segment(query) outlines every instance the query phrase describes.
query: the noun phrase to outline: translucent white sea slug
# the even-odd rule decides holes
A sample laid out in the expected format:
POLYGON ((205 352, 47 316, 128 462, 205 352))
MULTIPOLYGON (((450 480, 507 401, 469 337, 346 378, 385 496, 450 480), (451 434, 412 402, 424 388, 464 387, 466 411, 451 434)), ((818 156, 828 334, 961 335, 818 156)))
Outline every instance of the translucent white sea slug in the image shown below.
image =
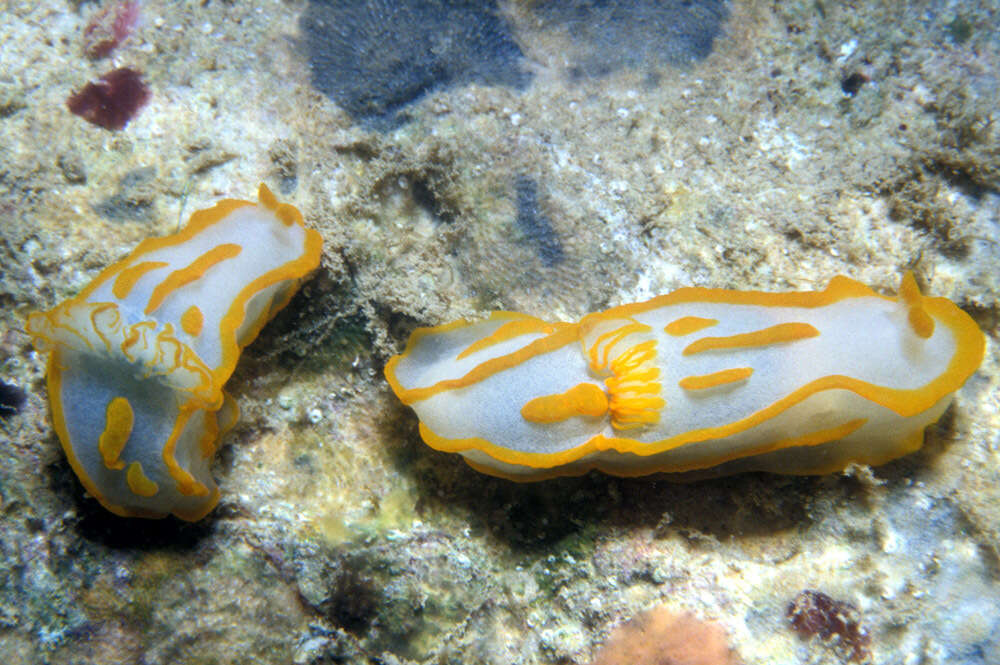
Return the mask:
POLYGON ((220 438, 236 421, 239 409, 222 388, 235 368, 241 349, 253 340, 267 321, 290 300, 302 279, 319 265, 322 240, 317 232, 306 228, 297 208, 279 202, 263 183, 258 192, 259 203, 225 199, 209 209, 195 212, 182 230, 171 236, 144 240, 123 260, 105 269, 79 294, 51 310, 29 314, 27 328, 39 353, 48 353, 47 381, 54 425, 70 464, 87 491, 109 510, 121 516, 160 517, 171 513, 185 520, 199 520, 215 506, 220 495, 209 468, 220 438))
POLYGON ((624 305, 584 317, 579 323, 554 323, 518 313, 498 312, 479 322, 462 321, 414 331, 403 353, 390 359, 385 374, 396 395, 418 413, 423 441, 436 449, 460 453, 474 469, 520 481, 583 473, 591 469, 624 476, 661 472, 704 471, 713 475, 753 470, 793 474, 820 474, 839 470, 851 463, 877 465, 920 448, 925 427, 937 420, 958 390, 983 361, 985 337, 972 319, 948 299, 922 296, 911 273, 905 274, 897 297, 884 297, 850 278, 838 276, 821 292, 777 293, 687 287, 642 303, 624 305))

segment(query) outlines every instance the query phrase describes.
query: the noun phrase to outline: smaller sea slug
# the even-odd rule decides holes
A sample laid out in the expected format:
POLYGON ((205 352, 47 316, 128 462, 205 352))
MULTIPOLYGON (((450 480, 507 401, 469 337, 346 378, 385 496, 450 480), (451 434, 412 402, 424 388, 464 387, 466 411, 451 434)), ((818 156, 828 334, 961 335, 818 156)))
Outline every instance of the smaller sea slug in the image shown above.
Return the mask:
POLYGON ((81 293, 51 310, 29 314, 27 326, 38 352, 48 354, 47 381, 54 425, 70 464, 87 491, 110 511, 121 516, 160 517, 170 513, 189 521, 200 519, 214 507, 220 495, 209 468, 221 435, 236 423, 239 409, 223 387, 236 366, 241 349, 254 340, 265 323, 290 300, 302 279, 320 264, 321 235, 305 226, 297 208, 279 202, 263 183, 258 190, 259 203, 224 199, 211 208, 195 212, 182 230, 171 236, 144 240, 123 260, 105 269, 81 293))
POLYGON ((922 296, 911 273, 904 274, 898 297, 884 297, 858 282, 839 275, 821 292, 777 293, 687 287, 645 302, 620 306, 584 317, 579 323, 552 323, 519 313, 497 312, 482 322, 461 321, 414 331, 403 353, 389 360, 385 376, 399 399, 417 412, 423 441, 436 449, 459 453, 476 470, 516 480, 533 480, 597 469, 616 475, 702 471, 715 475, 755 470, 791 474, 821 474, 840 470, 852 463, 878 465, 920 448, 924 429, 939 418, 955 393, 982 362, 986 339, 973 320, 948 299, 922 296))

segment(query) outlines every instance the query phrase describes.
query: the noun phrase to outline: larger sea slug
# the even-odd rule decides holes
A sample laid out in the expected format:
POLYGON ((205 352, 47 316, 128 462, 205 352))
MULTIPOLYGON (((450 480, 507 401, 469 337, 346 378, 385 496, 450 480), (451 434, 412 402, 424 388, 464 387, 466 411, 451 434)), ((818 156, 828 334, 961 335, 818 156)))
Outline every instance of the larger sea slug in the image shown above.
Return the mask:
POLYGON ((258 203, 224 199, 211 208, 195 212, 182 230, 171 236, 144 240, 123 260, 105 269, 81 293, 51 310, 29 314, 27 328, 38 352, 48 354, 47 379, 54 426, 68 459, 86 490, 111 512, 124 516, 159 517, 171 513, 185 520, 199 520, 215 506, 220 495, 209 468, 221 435, 237 421, 238 409, 223 387, 236 366, 241 349, 252 342, 266 322, 291 299, 301 280, 319 265, 322 240, 317 232, 306 228, 297 208, 280 202, 262 183, 258 203))
POLYGON ((622 476, 708 470, 712 475, 752 470, 794 474, 819 474, 837 471, 852 463, 877 465, 920 448, 925 427, 938 419, 957 391, 981 363, 986 339, 973 320, 948 299, 922 296, 911 273, 904 274, 898 297, 886 297, 847 277, 837 276, 821 292, 777 293, 687 287, 642 303, 624 305, 584 317, 579 323, 549 322, 522 314, 498 311, 483 321, 462 321, 414 331, 404 352, 389 361, 385 374, 396 395, 418 413, 423 440, 435 449, 459 453, 477 470, 521 481, 596 470, 622 476))

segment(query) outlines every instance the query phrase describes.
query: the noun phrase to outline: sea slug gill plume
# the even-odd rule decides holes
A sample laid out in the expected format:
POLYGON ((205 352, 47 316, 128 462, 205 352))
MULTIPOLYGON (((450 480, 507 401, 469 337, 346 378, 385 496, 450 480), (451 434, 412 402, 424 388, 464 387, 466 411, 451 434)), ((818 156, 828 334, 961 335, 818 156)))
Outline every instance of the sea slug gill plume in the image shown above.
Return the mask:
POLYGON ((30 313, 26 327, 38 352, 48 354, 47 381, 54 426, 72 468, 87 491, 112 513, 133 517, 160 517, 170 514, 194 522, 213 509, 220 495, 209 468, 221 435, 235 424, 239 409, 224 389, 243 347, 252 342, 266 322, 290 300, 303 278, 320 265, 321 235, 305 227, 299 210, 281 202, 261 183, 257 202, 223 199, 212 208, 195 212, 185 227, 174 235, 143 240, 126 258, 102 271, 81 293, 49 311, 30 313))

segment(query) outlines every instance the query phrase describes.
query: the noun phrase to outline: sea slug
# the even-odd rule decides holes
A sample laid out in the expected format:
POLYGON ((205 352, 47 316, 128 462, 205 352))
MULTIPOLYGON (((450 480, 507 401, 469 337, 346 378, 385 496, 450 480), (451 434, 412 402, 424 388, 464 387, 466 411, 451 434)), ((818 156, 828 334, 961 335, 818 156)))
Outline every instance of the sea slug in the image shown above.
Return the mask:
POLYGON ((317 232, 306 228, 296 207, 279 202, 263 183, 258 190, 259 203, 229 199, 193 214, 186 226, 175 235, 144 240, 123 260, 105 269, 81 293, 51 310, 29 314, 27 329, 38 352, 48 354, 47 379, 54 426, 70 464, 86 490, 111 512, 124 516, 161 517, 170 513, 191 522, 205 516, 218 502, 219 492, 209 470, 220 436, 237 422, 238 408, 223 387, 236 366, 241 349, 254 340, 265 323, 290 300, 302 279, 319 265, 322 240, 317 232))
POLYGON ((948 299, 922 296, 911 273, 904 274, 898 297, 884 297, 857 281, 838 275, 820 292, 777 293, 687 287, 642 303, 620 306, 584 317, 579 323, 552 323, 519 313, 497 312, 481 322, 460 321, 414 331, 403 353, 392 358, 384 370, 397 397, 417 412, 423 441, 437 449, 461 454, 478 471, 522 481, 578 474, 594 469, 621 476, 709 470, 711 476, 753 470, 793 474, 821 474, 839 470, 851 463, 877 465, 920 448, 924 428, 938 419, 957 391, 982 362, 986 339, 973 320, 948 299))

